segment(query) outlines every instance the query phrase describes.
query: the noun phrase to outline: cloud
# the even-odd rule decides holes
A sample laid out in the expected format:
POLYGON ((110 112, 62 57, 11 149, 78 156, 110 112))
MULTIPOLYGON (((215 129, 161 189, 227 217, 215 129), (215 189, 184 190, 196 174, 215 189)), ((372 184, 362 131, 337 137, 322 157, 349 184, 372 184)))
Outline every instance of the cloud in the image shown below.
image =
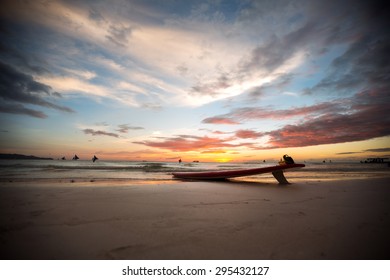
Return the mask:
POLYGON ((106 127, 110 125, 106 122, 104 121, 102 122, 98 122, 94 124, 97 126, 101 126, 106 127))
MULTIPOLYGON (((91 43, 98 50, 92 54, 113 53, 110 58, 103 57, 94 63, 109 63, 113 71, 135 69, 127 72, 139 73, 137 77, 129 75, 121 80, 131 79, 132 90, 136 89, 136 94, 123 93, 114 85, 115 93, 111 91, 112 85, 105 87, 94 82, 86 83, 75 78, 59 77, 42 77, 41 81, 59 90, 112 98, 131 106, 145 106, 154 107, 158 104, 175 104, 187 106, 199 106, 226 98, 236 96, 274 80, 301 65, 304 60, 303 54, 299 48, 303 43, 298 44, 305 35, 286 35, 273 37, 269 40, 262 40, 253 48, 253 36, 239 28, 240 21, 226 20, 225 15, 232 12, 224 5, 207 5, 183 4, 181 8, 204 11, 207 6, 207 15, 200 16, 198 12, 185 17, 174 12, 179 7, 165 8, 171 4, 164 4, 165 9, 157 9, 156 4, 150 5, 146 2, 129 3, 125 2, 104 3, 90 2, 72 2, 53 1, 44 6, 33 2, 23 3, 8 3, 8 9, 13 17, 20 18, 45 27, 61 37, 65 36, 78 42, 72 55, 74 62, 88 53, 87 58, 91 56, 91 47, 83 48, 91 43), (143 103, 136 98, 143 99, 150 92, 155 93, 143 103), (140 79, 143 74, 149 79, 140 79), (178 77, 178 70, 182 76, 178 77)), ((93 72, 87 70, 78 74, 90 78, 93 72)), ((301 33, 309 33, 308 28, 313 25, 308 24, 301 33)), ((114 76, 118 73, 108 73, 114 76)), ((240 4, 239 9, 245 6, 240 4)))
MULTIPOLYGON (((342 44, 355 44, 334 64, 335 68, 342 66, 345 70, 325 78, 317 85, 308 88, 306 92, 317 93, 331 87, 338 89, 365 83, 368 79, 384 80, 383 76, 373 74, 373 69, 387 70, 386 64, 380 65, 379 56, 385 57, 388 49, 386 45, 387 38, 375 42, 377 34, 385 35, 384 22, 386 12, 374 1, 342 1, 272 1, 268 3, 263 1, 247 1, 234 7, 218 1, 212 4, 176 3, 151 4, 147 1, 115 1, 111 3, 91 1, 52 1, 43 5, 33 2, 22 2, 8 1, 2 14, 4 18, 15 18, 43 26, 58 36, 74 41, 76 56, 66 56, 75 64, 80 57, 101 56, 101 62, 110 63, 111 67, 105 69, 104 76, 116 76, 119 70, 141 74, 129 82, 135 94, 122 93, 118 87, 111 90, 116 81, 104 88, 95 83, 87 84, 72 80, 63 80, 64 84, 75 85, 67 89, 84 93, 112 98, 131 106, 145 106, 154 107, 158 104, 197 106, 250 92, 256 95, 261 87, 286 75, 335 46, 342 44), (154 95, 144 102, 137 99, 143 99, 151 91, 154 95), (366 46, 372 55, 363 53, 366 46), (111 53, 110 59, 101 55, 111 53), (143 75, 150 79, 139 79, 143 75)), ((58 81, 52 80, 48 85, 54 86, 58 81)), ((80 74, 90 76, 92 71, 80 74)), ((129 75, 120 79, 129 81, 129 75)))
POLYGON ((47 75, 45 76, 40 76, 39 81, 50 85, 57 90, 70 95, 76 95, 83 94, 97 99, 98 100, 105 99, 109 99, 114 100, 122 104, 133 107, 139 107, 143 105, 136 100, 136 95, 126 90, 124 92, 120 85, 113 85, 111 88, 106 85, 96 84, 83 78, 67 76, 59 76, 47 75))
POLYGON ((386 38, 377 37, 373 38, 367 35, 363 37, 351 45, 349 49, 341 56, 334 60, 332 64, 330 73, 314 86, 305 90, 305 94, 327 93, 348 95, 348 92, 365 89, 380 88, 385 87, 390 89, 388 74, 390 71, 390 65, 382 61, 390 51, 390 35, 386 38))
POLYGON ((239 124, 246 121, 250 120, 273 119, 281 120, 284 119, 289 119, 297 117, 301 117, 318 116, 322 114, 327 114, 341 111, 346 109, 346 104, 343 104, 344 100, 340 99, 332 102, 325 102, 310 106, 307 106, 296 108, 280 110, 261 107, 248 107, 238 108, 233 110, 229 113, 212 117, 207 118, 203 120, 202 119, 202 123, 215 124, 239 124))
MULTIPOLYGON (((242 50, 247 48, 247 43, 226 35, 233 26, 223 21, 222 13, 212 12, 210 17, 205 18, 195 17, 182 17, 167 9, 162 12, 152 6, 142 2, 137 4, 124 2, 111 4, 88 2, 83 3, 54 1, 44 6, 35 3, 15 4, 8 4, 14 16, 42 25, 59 35, 63 35, 70 39, 79 40, 86 44, 91 43, 99 49, 99 53, 109 52, 117 55, 122 62, 123 58, 131 62, 131 68, 137 72, 149 76, 158 82, 140 83, 134 86, 142 88, 136 94, 150 92, 150 87, 155 87, 154 93, 162 100, 153 104, 164 103, 191 106, 199 106, 220 99, 241 94, 243 89, 248 88, 253 81, 253 76, 247 81, 237 83, 237 73, 230 74, 242 57, 242 50), (187 77, 177 77, 178 70, 187 77), (31 13, 22 12, 29 9, 31 13), (175 85, 167 81, 175 81, 175 85)), ((70 90, 112 98, 120 98, 111 94, 102 94, 101 90, 94 83, 95 88, 77 81, 68 79, 60 82, 64 90, 70 90)), ((59 85, 58 80, 51 79, 46 82, 54 87, 59 85)), ((138 105, 142 104, 131 100, 130 105, 138 105)), ((85 53, 85 48, 78 48, 78 52, 85 53)), ((119 68, 126 69, 128 65, 120 65, 119 68)), ((214 5, 212 9, 219 9, 218 5, 214 5)), ((114 67, 122 63, 114 62, 114 67)), ((150 100, 144 104, 152 104, 150 100)))
POLYGON ((62 96, 58 93, 53 91, 51 87, 45 84, 35 81, 33 77, 18 71, 10 65, 0 62, 0 71, 2 74, 0 78, 0 97, 3 101, 1 108, 1 112, 19 114, 24 114, 40 118, 48 117, 42 112, 26 108, 21 104, 28 104, 40 106, 70 113, 74 112, 70 107, 61 106, 47 100, 60 97, 62 96))
POLYGON ((239 130, 235 132, 235 136, 238 138, 249 139, 247 138, 252 138, 254 139, 259 138, 264 136, 265 134, 261 132, 257 132, 252 130, 239 130))
POLYGON ((230 118, 221 116, 218 116, 214 117, 210 117, 202 120, 202 123, 209 124, 220 124, 235 125, 240 124, 239 122, 235 121, 230 118))
POLYGON ((82 92, 94 96, 105 97, 110 95, 110 90, 104 86, 96 85, 85 80, 77 77, 63 76, 58 76, 49 75, 45 76, 41 76, 37 79, 42 82, 50 85, 56 89, 65 92, 82 92))
POLYGON ((119 138, 119 135, 115 133, 112 133, 100 130, 88 129, 83 129, 83 131, 85 134, 89 134, 95 136, 108 136, 112 137, 119 138))
POLYGON ((279 119, 288 120, 295 118, 295 123, 284 126, 280 129, 270 131, 258 132, 250 130, 240 130, 236 131, 235 136, 239 138, 259 138, 265 136, 269 137, 267 148, 299 147, 326 144, 340 143, 364 140, 390 135, 390 117, 387 115, 390 110, 390 97, 386 88, 376 90, 359 92, 350 98, 342 98, 309 106, 300 107, 283 110, 274 110, 258 107, 250 107, 238 108, 224 115, 208 118, 202 121, 204 123, 223 124, 230 123, 243 123, 249 120, 279 119), (228 123, 223 121, 228 119, 228 123))
POLYGON ((4 104, 0 104, 0 112, 14 114, 21 114, 26 115, 37 118, 43 118, 41 119, 47 118, 47 115, 40 111, 35 110, 27 108, 20 104, 6 104, 2 103, 4 104))
POLYGON ((142 141, 134 142, 132 143, 144 145, 151 147, 170 150, 175 152, 198 151, 211 150, 215 149, 240 146, 239 144, 235 144, 227 143, 234 138, 223 139, 211 137, 203 136, 204 137, 189 135, 180 135, 173 137, 162 137, 158 138, 163 140, 161 141, 142 141))
POLYGON ((245 147, 258 150, 267 149, 311 146, 316 145, 341 143, 366 140, 390 135, 390 118, 387 114, 390 110, 390 97, 385 88, 369 91, 362 91, 349 98, 341 98, 313 105, 281 110, 272 110, 268 108, 254 107, 237 108, 227 114, 204 119, 202 123, 215 124, 237 124, 244 123, 249 120, 259 120, 268 119, 289 120, 292 124, 285 125, 279 129, 268 131, 257 131, 246 129, 237 130, 232 137, 225 139, 184 135, 168 138, 159 138, 163 141, 150 141, 136 142, 139 144, 176 151, 208 150, 239 147, 245 147), (259 139, 264 137, 267 141, 263 147, 252 143, 245 143, 233 144, 232 142, 239 139, 259 139))
POLYGON ((251 102, 262 97, 266 97, 268 94, 276 92, 282 92, 282 94, 293 96, 298 96, 298 94, 287 91, 285 91, 285 89, 293 80, 294 74, 290 72, 291 73, 284 73, 279 75, 273 80, 271 82, 265 83, 259 86, 254 87, 248 90, 246 94, 248 94, 249 100, 251 102))
POLYGON ((96 73, 92 72, 93 71, 74 69, 63 69, 67 72, 79 77, 84 78, 82 79, 88 80, 92 79, 96 77, 96 73))
POLYGON ((369 149, 363 151, 367 152, 390 152, 390 148, 378 148, 374 149, 369 149))
POLYGON ((350 101, 350 109, 341 111, 334 110, 334 112, 321 115, 315 118, 311 118, 300 123, 292 125, 287 125, 280 129, 266 133, 270 136, 269 144, 273 147, 279 148, 284 147, 297 147, 326 144, 341 143, 366 140, 390 135, 390 117, 387 116, 390 109, 390 97, 386 91, 378 91, 376 92, 363 92, 356 95, 350 101))
POLYGON ((109 30, 108 29, 109 35, 105 36, 115 44, 121 47, 126 47, 129 41, 128 42, 128 37, 131 36, 132 31, 134 27, 129 26, 125 26, 122 24, 118 25, 110 25, 109 30))
MULTIPOLYGON (((338 14, 344 13, 345 16, 339 19, 329 28, 327 40, 328 44, 333 43, 343 43, 348 42, 348 46, 345 52, 334 60, 331 64, 326 76, 318 83, 312 87, 306 89, 306 93, 311 94, 339 94, 348 95, 349 92, 355 92, 359 90, 370 89, 378 87, 385 87, 389 88, 389 83, 388 74, 390 70, 390 64, 386 63, 390 47, 390 37, 387 26, 389 25, 389 10, 383 7, 385 2, 381 1, 353 1, 352 3, 345 3, 337 13, 338 14), (353 11, 349 8, 349 4, 355 5, 353 11)), ((332 10, 336 3, 325 4, 325 0, 322 6, 314 5, 316 9, 316 14, 320 14, 319 8, 323 10, 321 18, 335 11, 332 10)))
MULTIPOLYGON (((8 64, 16 66, 20 69, 24 70, 24 71, 33 73, 38 74, 43 74, 48 72, 44 65, 44 62, 36 58, 34 59, 39 61, 38 62, 34 62, 31 57, 27 56, 18 50, 11 46, 7 46, 7 45, 0 42, 0 57, 2 56, 4 59, 3 63, 4 62, 8 62, 8 64)), ((7 30, 5 30, 5 34, 6 33, 10 32, 7 30)))
POLYGON ((128 133, 129 130, 140 130, 144 129, 143 127, 135 126, 131 126, 127 124, 120 124, 122 125, 118 125, 118 127, 117 131, 121 133, 128 133))
POLYGON ((243 75, 262 69, 266 73, 274 72, 301 51, 301 48, 310 42, 314 35, 316 30, 316 24, 313 22, 307 22, 305 25, 281 37, 274 35, 267 41, 252 50, 247 59, 241 62, 240 67, 240 73, 243 75))
POLYGON ((216 71, 215 77, 206 77, 192 86, 190 91, 188 94, 193 98, 198 98, 198 105, 201 105, 218 100, 234 97, 248 92, 255 97, 262 94, 261 90, 272 82, 276 82, 276 84, 281 84, 280 80, 286 79, 290 71, 292 71, 304 62, 304 53, 298 50, 298 51, 291 54, 291 56, 282 61, 279 65, 270 71, 263 65, 254 62, 251 67, 248 62, 241 65, 242 63, 237 61, 236 65, 231 66, 231 70, 227 72, 216 71))
POLYGON ((210 131, 213 133, 218 135, 231 134, 231 132, 225 132, 217 130, 213 131, 210 131))
POLYGON ((201 151, 201 154, 223 154, 228 153, 224 150, 219 149, 217 150, 209 150, 201 151))

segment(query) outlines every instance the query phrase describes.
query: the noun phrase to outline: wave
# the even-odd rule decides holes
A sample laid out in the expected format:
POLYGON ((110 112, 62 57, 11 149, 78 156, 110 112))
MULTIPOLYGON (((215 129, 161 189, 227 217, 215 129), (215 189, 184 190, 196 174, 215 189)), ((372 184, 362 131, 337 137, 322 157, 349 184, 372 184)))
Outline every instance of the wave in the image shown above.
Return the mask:
MULTIPOLYGON (((166 180, 172 177, 171 173, 181 171, 208 171, 218 169, 240 169, 262 167, 273 165, 273 163, 258 163, 254 164, 242 163, 229 163, 225 164, 217 163, 185 163, 180 164, 176 162, 155 162, 101 161, 93 163, 90 161, 35 161, 27 162, 14 160, 10 161, 0 161, 0 179, 5 180, 8 178, 65 178, 95 179, 120 180, 166 180)), ((286 176, 291 179, 297 179, 308 180, 312 179, 370 177, 374 176, 390 176, 390 168, 385 165, 371 165, 356 163, 338 163, 306 163, 306 167, 298 170, 293 170, 286 176)), ((268 177, 273 178, 272 176, 262 175, 263 176, 251 177, 255 180, 263 180, 268 177)))

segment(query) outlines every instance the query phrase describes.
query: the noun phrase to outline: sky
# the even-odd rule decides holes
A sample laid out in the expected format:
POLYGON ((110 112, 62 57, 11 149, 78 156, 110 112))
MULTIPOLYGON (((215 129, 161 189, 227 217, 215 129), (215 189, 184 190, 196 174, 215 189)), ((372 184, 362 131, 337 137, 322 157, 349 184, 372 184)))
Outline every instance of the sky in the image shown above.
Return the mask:
POLYGON ((389 10, 384 1, 356 1, 312 0, 282 1, 220 0, 198 1, 164 0, 138 0, 84 1, 68 0, 36 1, 0 0, 0 153, 16 153, 57 158, 77 155, 82 159, 90 159, 95 154, 101 159, 182 161, 242 161, 277 160, 286 153, 298 160, 335 160, 390 156, 390 55, 389 10))

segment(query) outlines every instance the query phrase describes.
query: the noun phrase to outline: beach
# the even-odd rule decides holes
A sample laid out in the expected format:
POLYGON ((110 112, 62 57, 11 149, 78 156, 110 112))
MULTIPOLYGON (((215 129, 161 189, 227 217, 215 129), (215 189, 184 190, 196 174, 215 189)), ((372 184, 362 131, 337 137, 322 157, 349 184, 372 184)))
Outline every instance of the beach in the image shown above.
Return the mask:
POLYGON ((286 259, 313 260, 330 259, 389 259, 390 197, 390 177, 379 178, 308 181, 300 181, 287 185, 279 185, 276 181, 254 182, 237 181, 206 182, 171 180, 164 181, 122 180, 16 180, 2 181, 0 189, 0 225, 1 259, 181 259, 185 260, 198 259, 286 259))

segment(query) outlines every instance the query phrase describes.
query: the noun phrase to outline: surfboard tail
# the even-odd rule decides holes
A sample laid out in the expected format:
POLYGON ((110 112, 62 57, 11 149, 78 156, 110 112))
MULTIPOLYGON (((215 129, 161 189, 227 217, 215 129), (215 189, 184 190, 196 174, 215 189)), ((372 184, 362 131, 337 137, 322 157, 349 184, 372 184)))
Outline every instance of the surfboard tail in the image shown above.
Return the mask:
POLYGON ((283 170, 275 170, 277 171, 273 171, 272 173, 274 177, 279 183, 280 184, 290 184, 287 180, 284 175, 283 170))

